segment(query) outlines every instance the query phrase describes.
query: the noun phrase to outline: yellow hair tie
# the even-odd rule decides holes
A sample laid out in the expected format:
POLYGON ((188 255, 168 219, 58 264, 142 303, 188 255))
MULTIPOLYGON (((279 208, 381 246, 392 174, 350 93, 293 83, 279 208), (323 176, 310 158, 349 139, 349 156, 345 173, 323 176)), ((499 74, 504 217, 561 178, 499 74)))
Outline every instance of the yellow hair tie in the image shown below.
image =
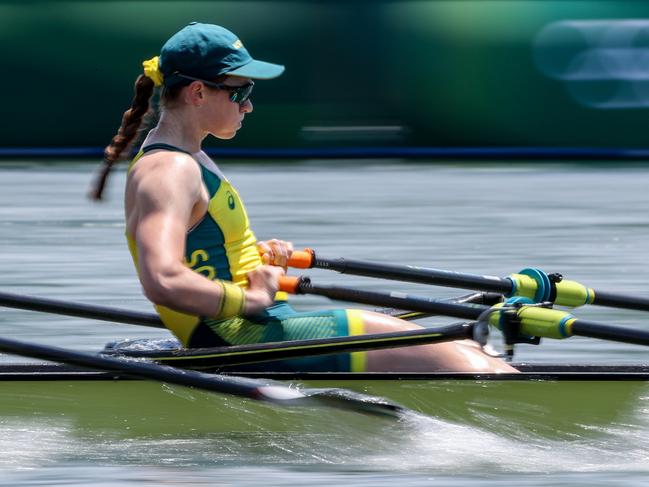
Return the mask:
POLYGON ((159 68, 159 56, 156 56, 148 60, 143 61, 144 75, 149 78, 153 81, 156 87, 163 85, 163 77, 162 73, 159 68))

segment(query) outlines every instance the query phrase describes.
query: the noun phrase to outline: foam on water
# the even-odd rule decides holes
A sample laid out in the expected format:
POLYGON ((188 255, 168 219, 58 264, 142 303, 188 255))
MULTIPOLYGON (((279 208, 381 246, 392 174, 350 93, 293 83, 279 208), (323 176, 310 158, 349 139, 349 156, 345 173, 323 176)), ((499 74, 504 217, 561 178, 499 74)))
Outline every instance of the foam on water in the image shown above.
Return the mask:
POLYGON ((55 420, 47 419, 36 419, 27 421, 3 418, 0 422, 0 466, 0 470, 15 469, 31 469, 57 463, 61 446, 70 443, 70 426, 64 418, 55 420))
POLYGON ((416 471, 433 471, 439 474, 453 474, 460 465, 463 473, 505 472, 536 473, 630 470, 649 471, 649 451, 648 424, 619 425, 603 428, 572 440, 555 440, 509 431, 501 435, 469 426, 440 421, 434 418, 414 415, 407 419, 403 434, 394 445, 394 449, 382 455, 372 455, 365 459, 375 467, 389 464, 391 470, 416 471))
POLYGON ((529 436, 524 441, 511 432, 501 435, 475 427, 448 422, 412 413, 395 422, 372 418, 365 422, 339 422, 347 415, 338 413, 331 420, 338 423, 325 431, 277 432, 266 431, 207 434, 195 431, 180 436, 176 434, 132 437, 105 432, 80 430, 66 418, 5 420, 0 423, 0 468, 7 470, 40 468, 63 463, 78 464, 171 466, 180 468, 191 467, 211 468, 234 467, 240 465, 280 465, 299 467, 331 465, 346 469, 401 474, 417 472, 422 475, 452 475, 460 469, 464 475, 521 473, 612 472, 649 472, 649 425, 645 408, 640 410, 637 423, 606 427, 569 441, 529 436))

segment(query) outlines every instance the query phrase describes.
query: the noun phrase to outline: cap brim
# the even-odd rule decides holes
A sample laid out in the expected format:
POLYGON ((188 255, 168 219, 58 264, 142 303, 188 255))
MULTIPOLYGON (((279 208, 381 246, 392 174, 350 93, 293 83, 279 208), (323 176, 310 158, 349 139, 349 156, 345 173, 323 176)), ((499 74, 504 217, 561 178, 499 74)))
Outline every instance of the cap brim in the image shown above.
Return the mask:
POLYGON ((256 60, 252 60, 251 62, 232 71, 227 72, 226 75, 244 77, 254 79, 271 79, 279 76, 285 71, 285 66, 256 60))

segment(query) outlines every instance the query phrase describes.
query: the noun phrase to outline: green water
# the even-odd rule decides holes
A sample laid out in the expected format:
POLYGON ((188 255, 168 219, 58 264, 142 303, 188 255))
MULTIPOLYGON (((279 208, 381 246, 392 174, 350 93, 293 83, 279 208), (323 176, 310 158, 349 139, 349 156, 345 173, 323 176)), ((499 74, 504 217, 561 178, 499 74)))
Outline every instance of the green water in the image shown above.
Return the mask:
MULTIPOLYGON (((202 398, 198 410, 191 391, 157 385, 146 401, 110 388, 96 391, 95 407, 81 396, 34 385, 27 400, 24 390, 13 397, 21 414, 0 413, 0 483, 7 485, 260 485, 391 485, 397 482, 408 485, 643 485, 649 469, 645 393, 637 390, 622 406, 611 400, 619 392, 613 386, 594 393, 575 386, 569 401, 559 404, 575 427, 566 436, 539 433, 555 391, 549 383, 535 401, 515 401, 511 390, 504 399, 494 388, 468 400, 461 387, 437 390, 438 414, 399 424, 319 411, 305 428, 297 412, 275 413, 287 428, 254 427, 258 405, 242 407, 240 420, 254 426, 233 431, 202 430, 200 418, 209 407, 202 398), (170 399, 162 414, 192 417, 192 425, 185 430, 155 425, 156 409, 146 402, 170 399), (36 401, 53 402, 54 395, 71 404, 53 414, 39 415, 36 401), (579 424, 580 407, 591 412, 600 406, 605 414, 599 424, 579 424), (487 412, 498 406, 516 411, 516 422, 487 412), (473 415, 454 414, 454 399, 473 415), (135 422, 111 428, 113 419, 135 422), (91 428, 79 424, 79 416, 88 419, 91 428), (137 423, 154 429, 128 428, 137 423)), ((647 166, 544 164, 438 165, 395 163, 309 161, 292 165, 223 164, 222 168, 241 192, 258 238, 278 237, 317 249, 322 256, 362 258, 503 276, 532 265, 609 291, 648 294, 646 243, 649 232, 646 197, 647 166)), ((123 171, 112 180, 107 203, 94 206, 83 198, 92 170, 92 165, 19 163, 0 165, 0 290, 150 311, 133 271, 123 236, 121 194, 123 171)), ((163 331, 1 309, 0 325, 3 335, 92 352, 114 338, 167 337, 163 331)), ((519 361, 593 363, 647 363, 645 348, 577 338, 518 348, 519 361)), ((459 292, 309 270, 314 280, 448 297, 459 292)), ((576 316, 630 326, 646 326, 646 314, 594 309, 576 310, 576 316)), ((293 301, 300 310, 333 306, 319 297, 297 297, 293 301)), ((4 363, 17 358, 2 356, 4 363)))

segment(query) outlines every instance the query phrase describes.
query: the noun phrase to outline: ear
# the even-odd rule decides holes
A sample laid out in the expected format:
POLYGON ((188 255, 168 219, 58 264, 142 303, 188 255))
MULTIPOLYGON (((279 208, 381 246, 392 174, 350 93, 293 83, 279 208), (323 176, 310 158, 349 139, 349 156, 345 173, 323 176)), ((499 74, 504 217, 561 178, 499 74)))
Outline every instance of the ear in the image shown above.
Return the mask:
POLYGON ((188 85, 186 92, 186 101, 190 104, 194 106, 201 106, 204 101, 204 95, 205 87, 202 82, 198 81, 194 81, 188 85))

